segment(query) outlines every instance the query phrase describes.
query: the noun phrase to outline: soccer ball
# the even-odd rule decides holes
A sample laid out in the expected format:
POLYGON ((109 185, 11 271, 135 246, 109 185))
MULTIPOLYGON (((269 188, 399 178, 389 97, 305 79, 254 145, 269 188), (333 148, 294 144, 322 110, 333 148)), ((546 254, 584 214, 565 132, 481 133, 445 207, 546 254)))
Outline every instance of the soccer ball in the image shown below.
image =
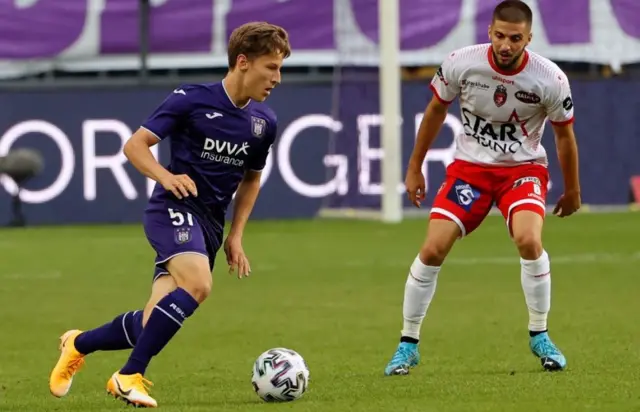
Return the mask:
POLYGON ((285 348, 273 348, 261 354, 256 360, 253 368, 252 381, 253 386, 256 393, 260 398, 267 402, 283 402, 292 401, 300 398, 304 394, 307 389, 309 380, 309 371, 305 361, 296 351, 285 348))

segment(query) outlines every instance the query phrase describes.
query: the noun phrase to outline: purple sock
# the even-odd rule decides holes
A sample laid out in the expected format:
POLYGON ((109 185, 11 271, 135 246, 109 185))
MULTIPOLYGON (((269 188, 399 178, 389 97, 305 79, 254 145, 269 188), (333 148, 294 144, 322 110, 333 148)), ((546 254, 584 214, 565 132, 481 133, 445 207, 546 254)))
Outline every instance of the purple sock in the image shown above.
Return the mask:
POLYGON ((178 288, 161 299, 153 310, 143 330, 138 339, 137 343, 124 367, 120 371, 121 374, 128 375, 139 373, 144 375, 151 358, 159 353, 179 330, 183 323, 198 307, 198 302, 187 292, 183 288, 178 288))
POLYGON ((79 352, 86 355, 99 350, 105 351, 116 350, 129 349, 134 347, 142 330, 142 325, 143 311, 139 310, 134 312, 127 312, 118 316, 112 321, 94 329, 81 333, 75 340, 74 345, 79 352))

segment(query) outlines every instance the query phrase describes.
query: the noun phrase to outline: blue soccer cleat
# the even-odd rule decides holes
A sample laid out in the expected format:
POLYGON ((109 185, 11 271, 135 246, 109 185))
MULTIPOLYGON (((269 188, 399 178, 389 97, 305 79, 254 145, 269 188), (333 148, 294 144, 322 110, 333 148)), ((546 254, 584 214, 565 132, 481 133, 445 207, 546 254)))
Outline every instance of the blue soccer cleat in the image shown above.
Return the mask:
POLYGON ((567 365, 566 358, 551 340, 549 337, 547 332, 545 332, 530 338, 530 349, 535 356, 539 358, 544 369, 548 371, 557 371, 565 369, 567 365))
POLYGON ((420 359, 420 355, 418 349, 418 344, 406 342, 401 342, 398 346, 396 351, 393 357, 386 367, 385 372, 385 376, 398 375, 405 375, 409 374, 409 369, 418 365, 420 359))

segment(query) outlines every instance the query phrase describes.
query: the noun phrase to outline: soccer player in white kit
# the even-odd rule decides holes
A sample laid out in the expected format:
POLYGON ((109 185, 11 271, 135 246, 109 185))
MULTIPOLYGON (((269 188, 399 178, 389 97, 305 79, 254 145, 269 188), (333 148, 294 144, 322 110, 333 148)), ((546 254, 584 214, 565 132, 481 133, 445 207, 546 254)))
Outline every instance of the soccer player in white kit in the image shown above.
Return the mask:
POLYGON ((445 120, 449 103, 459 96, 464 131, 455 137, 456 146, 455 159, 447 168, 446 177, 434 200, 425 241, 411 266, 405 287, 403 309, 404 322, 400 342, 394 355, 385 369, 385 375, 407 375, 411 367, 417 366, 420 356, 418 349, 421 325, 434 294, 440 268, 456 240, 469 234, 479 226, 495 202, 505 219, 510 235, 519 252, 521 265, 521 280, 529 315, 529 346, 545 370, 563 370, 567 364, 565 357, 551 340, 547 331, 547 316, 550 309, 550 261, 541 241, 548 182, 547 155, 540 142, 546 120, 550 120, 554 131, 559 160, 564 180, 564 191, 553 212, 560 217, 569 216, 579 209, 581 203, 576 142, 573 130, 573 104, 568 79, 561 69, 549 60, 525 49, 531 40, 532 11, 525 3, 515 0, 505 0, 495 8, 489 31, 490 44, 475 45, 456 50, 446 58, 430 84, 434 95, 426 109, 407 171, 405 183, 409 197, 418 208, 425 197, 425 179, 421 171, 425 156, 445 120))

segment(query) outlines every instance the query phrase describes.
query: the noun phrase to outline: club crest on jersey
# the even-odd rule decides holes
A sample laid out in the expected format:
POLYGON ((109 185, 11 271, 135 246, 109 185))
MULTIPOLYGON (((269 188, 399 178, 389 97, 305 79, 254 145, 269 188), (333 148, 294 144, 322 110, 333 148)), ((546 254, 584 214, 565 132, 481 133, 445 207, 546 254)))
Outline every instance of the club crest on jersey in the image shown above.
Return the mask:
POLYGON ((254 136, 258 138, 262 138, 264 135, 266 128, 266 120, 263 119, 258 117, 253 116, 252 115, 251 120, 252 126, 251 124, 252 132, 253 136, 254 136))
POLYGON ((495 90, 493 98, 495 103, 497 107, 501 107, 502 106, 506 103, 507 99, 507 90, 505 86, 503 85, 498 85, 495 90))
POLYGON ((191 241, 192 235, 191 236, 191 231, 189 227, 183 227, 179 228, 175 228, 175 242, 178 244, 183 244, 188 242, 191 241))

